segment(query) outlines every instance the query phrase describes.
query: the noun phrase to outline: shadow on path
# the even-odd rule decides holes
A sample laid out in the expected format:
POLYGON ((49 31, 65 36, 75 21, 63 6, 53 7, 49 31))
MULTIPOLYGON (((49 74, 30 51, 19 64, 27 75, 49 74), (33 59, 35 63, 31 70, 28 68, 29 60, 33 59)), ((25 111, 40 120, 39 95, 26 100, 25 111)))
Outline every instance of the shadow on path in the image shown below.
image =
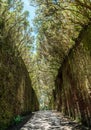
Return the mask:
POLYGON ((32 113, 30 114, 26 116, 25 115, 23 121, 19 122, 21 123, 15 124, 13 126, 9 126, 6 130, 20 130, 22 126, 23 128, 24 124, 25 124, 29 121, 28 120, 32 119, 30 118, 35 114, 32 113))

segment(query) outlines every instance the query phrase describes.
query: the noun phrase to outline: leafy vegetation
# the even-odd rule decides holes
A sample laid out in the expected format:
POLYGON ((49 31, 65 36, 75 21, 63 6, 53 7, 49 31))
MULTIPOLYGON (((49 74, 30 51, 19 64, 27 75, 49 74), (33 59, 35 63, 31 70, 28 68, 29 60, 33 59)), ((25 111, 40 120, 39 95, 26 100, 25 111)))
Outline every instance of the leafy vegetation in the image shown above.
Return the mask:
POLYGON ((19 115, 18 114, 15 118, 14 116, 14 123, 17 124, 22 121, 23 118, 19 115))
MULTIPOLYGON (((30 4, 35 7, 37 7, 36 14, 36 16, 34 20, 34 24, 36 32, 37 32, 36 43, 37 48, 36 49, 36 53, 33 57, 33 63, 35 63, 34 70, 32 74, 32 80, 33 84, 32 84, 37 92, 40 102, 46 104, 47 102, 48 106, 52 106, 51 107, 53 106, 52 101, 53 101, 52 94, 55 88, 55 80, 60 67, 62 64, 66 56, 67 57, 68 56, 71 49, 74 48, 75 44, 80 44, 80 40, 81 38, 78 39, 78 38, 84 28, 85 31, 86 25, 87 27, 90 23, 91 15, 91 10, 90 5, 91 5, 90 1, 85 1, 77 0, 73 1, 51 0, 43 0, 45 1, 37 0, 30 0, 30 4), (43 102, 46 100, 46 103, 43 102)), ((90 43, 89 46, 91 46, 90 43)))
MULTIPOLYGON (((28 56, 30 62, 30 48, 32 48, 32 40, 33 38, 31 36, 31 28, 27 19, 28 17, 28 12, 25 11, 24 13, 23 8, 23 4, 20 0, 14 1, 16 0, 0 0, 0 130, 7 128, 10 124, 15 116, 25 112, 30 111, 38 110, 38 101, 35 93, 32 87, 31 86, 31 82, 28 71, 29 71, 28 68, 29 62, 28 64, 28 59, 26 60, 24 59, 28 56), (34 98, 35 102, 31 102, 34 98)), ((17 122, 21 119, 17 118, 17 122)))
MULTIPOLYGON (((0 0, 0 75, 0 83, 1 87, 0 91, 0 95, 1 109, 0 107, 1 115, 1 121, 0 128, 3 122, 5 128, 9 124, 14 115, 19 115, 22 111, 24 112, 30 109, 34 111, 39 109, 38 99, 40 104, 40 109, 57 109, 70 116, 76 119, 78 116, 84 124, 85 121, 88 126, 91 122, 87 120, 89 120, 91 114, 90 105, 91 100, 90 95, 90 78, 91 62, 90 63, 91 54, 91 4, 90 0, 74 0, 76 1, 69 0, 65 1, 61 0, 30 0, 30 5, 36 7, 36 16, 34 20, 34 29, 36 32, 36 39, 34 42, 34 38, 31 34, 32 30, 28 20, 29 12, 23 10, 23 2, 20 0, 0 0), (78 106, 74 104, 75 99, 75 95, 79 101, 78 106), (8 103, 7 100, 7 95, 12 95, 8 97, 8 103), (33 48, 37 48, 34 53, 33 48), (12 107, 8 110, 11 103, 12 107), (83 100, 81 104, 80 98, 83 100), (81 105, 83 106, 84 110, 83 111, 81 105), (13 104, 15 104, 15 108, 14 109, 13 104), (28 86, 33 86, 33 90, 31 87, 28 86), (74 96, 73 100, 70 99, 74 96), (2 108, 6 108, 3 111, 2 108), (29 75, 31 79, 30 82, 29 75), (31 102, 31 105, 28 104, 31 102)), ((21 121, 20 117, 16 117, 16 122, 21 121)))

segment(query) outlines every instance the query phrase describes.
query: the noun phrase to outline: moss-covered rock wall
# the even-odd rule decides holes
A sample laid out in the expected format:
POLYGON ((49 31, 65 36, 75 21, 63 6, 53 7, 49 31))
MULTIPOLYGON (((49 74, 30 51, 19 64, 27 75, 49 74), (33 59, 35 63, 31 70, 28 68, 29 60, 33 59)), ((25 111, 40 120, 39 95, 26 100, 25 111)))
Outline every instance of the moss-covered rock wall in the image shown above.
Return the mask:
POLYGON ((15 53, 14 49, 12 49, 11 45, 7 44, 8 42, 4 40, 0 41, 0 130, 4 129, 5 128, 10 124, 12 119, 17 115, 22 114, 20 113, 25 113, 29 111, 34 111, 39 109, 39 106, 36 94, 35 93, 35 92, 31 86, 31 81, 28 72, 24 63, 21 57, 16 56, 15 53))
POLYGON ((58 75, 56 81, 56 87, 54 93, 53 91, 54 99, 55 109, 56 109, 63 112, 64 114, 69 116, 80 121, 84 124, 90 126, 91 126, 91 26, 89 26, 88 29, 83 31, 81 38, 78 42, 80 42, 79 43, 75 45, 66 58, 65 58, 63 63, 59 70, 58 75))

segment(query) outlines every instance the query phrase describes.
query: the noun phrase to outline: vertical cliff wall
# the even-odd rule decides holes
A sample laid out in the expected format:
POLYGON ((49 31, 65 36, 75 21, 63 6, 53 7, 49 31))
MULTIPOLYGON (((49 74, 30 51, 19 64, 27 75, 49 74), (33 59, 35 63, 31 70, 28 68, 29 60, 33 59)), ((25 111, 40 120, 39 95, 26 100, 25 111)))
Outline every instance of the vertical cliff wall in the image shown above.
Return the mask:
POLYGON ((17 115, 30 111, 34 111, 39 109, 39 105, 38 102, 37 97, 32 87, 31 86, 31 81, 25 65, 21 57, 16 56, 15 52, 11 46, 10 44, 6 44, 10 42, 8 42, 4 39, 5 40, 0 41, 0 130, 4 129, 6 127, 10 124, 12 119, 17 115))
POLYGON ((80 38, 82 39, 78 40, 78 44, 76 44, 65 59, 61 67, 60 67, 56 81, 56 87, 54 92, 54 100, 55 108, 58 110, 63 112, 64 114, 69 116, 80 121, 85 124, 89 126, 91 125, 91 26, 88 26, 88 29, 83 31, 80 38))

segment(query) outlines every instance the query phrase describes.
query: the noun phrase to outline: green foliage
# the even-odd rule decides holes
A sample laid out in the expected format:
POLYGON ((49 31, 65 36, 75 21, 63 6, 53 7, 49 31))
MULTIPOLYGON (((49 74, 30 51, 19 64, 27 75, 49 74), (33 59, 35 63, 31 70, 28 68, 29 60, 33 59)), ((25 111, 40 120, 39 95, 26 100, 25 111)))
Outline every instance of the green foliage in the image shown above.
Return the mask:
MULTIPOLYGON (((28 16, 29 14, 26 10, 24 13, 23 6, 23 2, 22 4, 21 0, 1 0, 0 3, 0 130, 3 129, 7 128, 12 122, 12 121, 15 116, 27 111, 31 111, 37 109, 38 109, 38 101, 35 93, 34 92, 32 96, 32 91, 31 82, 28 71, 29 71, 30 61, 30 50, 32 46, 32 41, 31 30, 32 30, 30 26, 28 20, 28 16), (36 103, 34 102, 34 107, 32 110, 32 100, 30 99, 35 96, 36 103)), ((15 119, 16 124, 17 123, 20 121, 21 121, 21 117, 17 116, 15 119)))
MULTIPOLYGON (((37 32, 36 41, 33 45, 33 38, 31 35, 32 30, 30 26, 28 21, 29 13, 28 11, 23 12, 23 3, 19 0, 2 0, 0 3, 0 58, 1 62, 0 67, 0 71, 1 75, 0 80, 2 92, 0 89, 2 100, 2 105, 7 99, 7 95, 10 95, 8 98, 9 105, 5 102, 6 110, 3 116, 8 118, 6 120, 1 117, 1 122, 4 122, 5 126, 7 126, 12 116, 17 115, 17 117, 13 120, 17 123, 21 121, 21 117, 18 115, 21 111, 25 111, 25 109, 38 110, 38 104, 37 97, 38 97, 41 104, 43 108, 47 109, 52 108, 53 100, 53 91, 55 87, 55 80, 60 67, 62 64, 65 58, 69 53, 71 49, 76 44, 75 39, 77 39, 81 30, 84 26, 89 24, 91 19, 91 5, 90 1, 83 1, 79 0, 71 1, 66 1, 58 0, 60 1, 47 0, 43 1, 39 0, 31 0, 35 7, 37 5, 36 16, 34 23, 35 29, 37 32), (25 89, 25 86, 31 86, 31 83, 29 79, 28 71, 32 80, 32 85, 35 89, 33 90, 30 88, 25 89), (33 54, 33 47, 37 48, 36 49, 36 53, 33 54), (12 106, 11 110, 7 109, 11 104, 12 106), (26 95, 29 91, 32 96, 26 95), (12 107, 14 103, 16 107, 12 107), (37 96, 36 95, 34 90, 37 92, 37 96), (29 105, 30 101, 32 104, 29 105), (26 99, 26 102, 23 100, 26 99), (3 96, 2 94, 3 91, 3 96)), ((84 48, 87 50, 91 50, 90 37, 91 32, 84 41, 85 43, 84 48)), ((67 87, 68 85, 66 83, 66 75, 64 80, 67 87)), ((62 110, 65 111, 65 106, 62 110)), ((74 69, 74 73, 77 71, 74 69)), ((65 96, 64 92, 63 94, 64 98, 65 96)), ((65 100, 65 98, 62 99, 65 100)))
POLYGON ((18 116, 14 117, 14 123, 17 124, 23 120, 23 116, 22 118, 20 115, 16 115, 18 116))
POLYGON ((56 97, 54 101, 55 105, 55 106, 58 110, 63 112, 64 114, 69 116, 81 123, 85 124, 83 125, 91 126, 91 111, 90 113, 91 105, 90 87, 91 83, 90 82, 91 75, 90 77, 91 68, 90 66, 91 64, 91 57, 90 52, 91 50, 87 49, 89 48, 89 43, 91 42, 91 38, 89 36, 91 33, 91 25, 90 25, 82 31, 80 36, 82 36, 80 42, 79 40, 79 44, 75 44, 75 45, 72 49, 68 54, 59 70, 58 75, 56 79, 56 87, 55 91, 56 97))
MULTIPOLYGON (((49 104, 52 104, 52 98, 50 99, 53 93, 52 91, 55 85, 55 79, 59 70, 59 69, 63 62, 65 58, 69 53, 70 51, 74 46, 74 45, 78 43, 74 40, 77 39, 81 30, 85 27, 84 26, 89 24, 91 17, 91 9, 90 5, 91 5, 90 1, 84 1, 79 0, 73 1, 64 1, 60 0, 57 2, 56 3, 51 0, 42 1, 40 0, 31 0, 29 1, 35 6, 37 6, 36 12, 36 16, 34 21, 35 29, 36 31, 37 29, 36 51, 37 50, 35 55, 34 56, 33 63, 35 63, 34 67, 33 65, 34 70, 31 74, 33 85, 35 89, 38 94, 39 100, 41 104, 41 100, 43 101, 47 100, 46 98, 47 96, 49 100, 49 104), (46 96, 44 97, 42 99, 42 95, 46 96)), ((87 49, 91 50, 91 45, 89 41, 90 37, 90 32, 89 34, 89 38, 86 39, 86 44, 85 44, 87 49)))

